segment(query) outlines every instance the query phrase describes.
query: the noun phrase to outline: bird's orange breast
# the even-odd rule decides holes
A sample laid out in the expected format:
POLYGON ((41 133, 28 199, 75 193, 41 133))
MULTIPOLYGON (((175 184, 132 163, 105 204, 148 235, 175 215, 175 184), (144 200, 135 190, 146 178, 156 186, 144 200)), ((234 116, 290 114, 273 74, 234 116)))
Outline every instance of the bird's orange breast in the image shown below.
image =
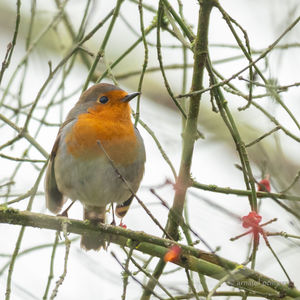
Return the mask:
POLYGON ((95 113, 86 113, 79 116, 78 119, 70 131, 66 136, 65 140, 68 152, 75 157, 81 159, 92 159, 107 154, 112 161, 125 165, 132 163, 137 158, 138 145, 137 138, 130 117, 113 118, 103 115, 95 113), (106 154, 104 153, 103 149, 105 150, 106 154))

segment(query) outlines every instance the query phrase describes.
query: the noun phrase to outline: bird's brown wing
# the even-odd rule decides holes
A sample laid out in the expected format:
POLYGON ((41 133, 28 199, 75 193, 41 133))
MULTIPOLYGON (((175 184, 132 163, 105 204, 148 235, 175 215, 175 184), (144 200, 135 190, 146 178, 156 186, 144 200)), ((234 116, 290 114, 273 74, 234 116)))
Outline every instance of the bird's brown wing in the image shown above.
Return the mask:
POLYGON ((46 173, 45 182, 45 191, 46 205, 48 209, 52 212, 56 214, 60 211, 65 201, 63 194, 59 191, 56 180, 55 176, 54 167, 54 163, 60 139, 60 133, 57 137, 50 155, 49 161, 46 173))
POLYGON ((69 123, 75 119, 73 118, 67 118, 67 122, 66 120, 61 126, 59 131, 55 142, 50 155, 49 162, 46 173, 45 182, 45 191, 46 205, 49 210, 54 213, 57 214, 61 209, 66 200, 66 199, 63 194, 59 191, 56 180, 55 175, 54 167, 55 159, 58 149, 61 136, 62 129, 69 123))

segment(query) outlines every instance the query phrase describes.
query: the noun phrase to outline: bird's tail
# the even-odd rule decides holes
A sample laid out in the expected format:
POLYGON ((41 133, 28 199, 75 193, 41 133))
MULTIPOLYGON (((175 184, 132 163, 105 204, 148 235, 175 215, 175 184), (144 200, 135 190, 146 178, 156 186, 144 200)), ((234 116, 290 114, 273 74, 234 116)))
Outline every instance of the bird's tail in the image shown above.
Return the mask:
MULTIPOLYGON (((106 244, 105 240, 101 237, 101 234, 95 232, 93 233, 84 233, 81 238, 81 247, 87 251, 92 249, 95 250, 99 250, 102 246, 105 250, 106 248, 106 244)), ((100 224, 105 223, 105 214, 106 210, 105 207, 85 206, 84 209, 84 220, 89 220, 92 224, 96 225, 100 224)))

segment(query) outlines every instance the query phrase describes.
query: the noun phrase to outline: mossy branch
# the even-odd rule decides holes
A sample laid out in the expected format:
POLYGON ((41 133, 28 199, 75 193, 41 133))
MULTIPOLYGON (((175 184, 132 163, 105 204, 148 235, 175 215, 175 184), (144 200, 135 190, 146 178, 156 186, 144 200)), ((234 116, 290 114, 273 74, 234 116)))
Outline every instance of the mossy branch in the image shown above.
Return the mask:
MULTIPOLYGON (((144 232, 139 232, 110 225, 105 224, 96 226, 89 223, 89 222, 48 215, 26 211, 20 211, 4 207, 0 207, 0 223, 4 223, 12 225, 19 225, 52 230, 62 230, 64 224, 67 224, 67 232, 77 234, 82 234, 88 231, 98 232, 110 242, 121 246, 132 247, 132 241, 136 243, 135 250, 140 252, 161 258, 166 254, 170 246, 176 242, 153 236, 144 232)), ((182 253, 176 264, 184 268, 195 271, 216 279, 220 279, 227 275, 230 270, 235 270, 234 275, 230 276, 227 284, 231 285, 243 290, 248 290, 266 298, 286 296, 285 299, 300 297, 300 291, 297 290, 264 275, 249 269, 239 264, 220 257, 214 254, 197 249, 193 247, 177 243, 182 249, 182 253)))

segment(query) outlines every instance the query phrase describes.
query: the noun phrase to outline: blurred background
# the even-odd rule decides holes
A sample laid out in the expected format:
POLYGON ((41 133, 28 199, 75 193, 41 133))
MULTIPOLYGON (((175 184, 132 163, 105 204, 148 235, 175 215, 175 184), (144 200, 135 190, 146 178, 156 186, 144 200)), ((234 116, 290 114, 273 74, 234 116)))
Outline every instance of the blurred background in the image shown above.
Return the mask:
MULTIPOLYGON (((47 153, 51 151, 59 126, 78 99, 89 72, 87 65, 93 61, 108 28, 109 21, 62 66, 40 95, 41 90, 49 75, 79 40, 80 32, 84 36, 114 8, 116 1, 21 1, 20 24, 10 63, 3 76, 0 88, 0 113, 19 127, 23 127, 33 103, 39 99, 28 126, 28 132, 47 153)), ((300 25, 296 24, 265 59, 260 60, 257 65, 273 87, 253 86, 254 104, 245 110, 238 110, 248 103, 242 96, 228 92, 229 87, 223 91, 244 142, 247 144, 273 129, 279 124, 282 128, 247 149, 256 180, 260 180, 269 173, 272 192, 280 192, 288 188, 300 171, 299 152, 299 128, 296 124, 300 114, 299 87, 277 88, 299 82, 300 57, 299 52, 300 25)), ((186 215, 189 224, 219 255, 237 262, 245 261, 249 252, 250 235, 231 243, 229 239, 243 232, 240 218, 248 213, 250 209, 247 197, 217 193, 191 188, 188 193, 186 215)), ((242 172, 234 165, 240 163, 234 143, 219 114, 213 112, 209 92, 202 96, 198 129, 205 136, 196 142, 191 175, 197 182, 238 189, 245 189, 242 172)), ((69 235, 72 241, 66 279, 59 289, 56 299, 120 299, 122 292, 122 270, 109 252, 114 251, 122 262, 127 256, 118 246, 112 244, 107 251, 87 252, 81 251, 77 235, 69 235)), ((166 88, 157 57, 155 28, 147 36, 149 56, 147 69, 142 86, 142 96, 140 106, 140 118, 153 132, 177 172, 180 163, 182 122, 181 117, 166 88)), ((25 140, 16 138, 17 132, 0 120, 0 204, 16 200, 11 207, 23 210, 27 208, 32 189, 45 162, 45 157, 25 140), (23 158, 32 160, 20 162, 10 158, 23 158)), ((284 32, 300 14, 299 1, 220 0, 223 9, 247 31, 253 55, 255 59, 284 32)), ((17 258, 13 273, 11 299, 42 299, 45 293, 50 270, 52 247, 55 237, 54 231, 26 228, 20 246, 20 254, 17 258)), ((164 226, 168 212, 148 189, 153 188, 172 206, 174 190, 167 180, 174 182, 174 176, 149 132, 139 123, 138 127, 145 141, 147 158, 145 175, 138 195, 164 226)), ((244 56, 220 12, 214 8, 211 17, 209 35, 209 49, 214 68, 226 79, 249 64, 244 56)), ((140 18, 137 2, 125 0, 122 4, 119 16, 109 38, 104 57, 100 61, 93 77, 98 78, 141 37, 140 18)), ((168 81, 174 95, 188 92, 191 84, 193 53, 188 49, 184 51, 182 45, 166 29, 161 32, 162 56, 168 81)), ((113 75, 106 76, 101 82, 115 82, 128 92, 137 91, 145 55, 144 46, 141 42, 111 70, 113 75)), ((268 226, 266 230, 300 235, 300 220, 270 199, 260 199, 260 212, 264 222, 276 217, 278 221, 268 226)), ((268 239, 296 286, 300 286, 299 242, 295 239, 286 239, 279 236, 268 239)), ((0 293, 4 298, 9 263, 20 231, 19 227, 0 224, 0 293)), ((1 0, 0 5, 0 61, 4 61, 8 44, 12 41, 16 24, 16 1, 1 0)), ((161 232, 135 201, 124 220, 128 228, 161 236, 161 232)), ((257 255, 257 270, 279 281, 286 282, 286 276, 262 240, 257 255)), ((177 296, 189 292, 184 270, 162 276, 160 282, 177 296)), ((65 250, 62 238, 56 252, 52 280, 46 300, 63 271, 65 250)), ((187 24, 196 32, 199 6, 197 1, 184 1, 182 11, 187 24)), ((143 1, 144 28, 148 28, 153 21, 158 5, 157 1, 143 1)), ((49 214, 45 207, 43 183, 42 178, 31 211, 49 214)), ((248 71, 241 74, 243 78, 231 80, 231 84, 244 95, 249 94, 248 71)), ((127 294, 128 299, 139 299, 142 289, 131 278, 127 294)), ((69 214, 70 218, 82 219, 82 206, 76 202, 69 214)), ((298 201, 283 201, 292 211, 300 212, 298 201)), ((299 196, 300 185, 298 180, 287 193, 299 196)), ((142 264, 149 258, 138 253, 134 257, 142 264)), ((153 259, 148 267, 149 272, 155 267, 157 259, 153 259)), ((217 282, 207 277, 209 289, 217 282)), ((165 271, 172 271, 177 267, 169 263, 165 271)), ((142 283, 147 281, 140 273, 136 276, 142 283)), ((178 12, 178 1, 169 1, 178 12)), ((243 33, 236 27, 240 39, 244 42, 243 33)), ((196 290, 201 290, 201 284, 195 279, 196 290)), ((206 73, 204 87, 210 84, 206 73)), ((209 251, 201 242, 197 247, 209 251)), ((256 76, 254 82, 264 83, 256 76)), ((187 98, 180 100, 184 107, 187 98)), ((132 102, 132 108, 136 110, 136 102, 132 102)), ((222 290, 231 289, 225 285, 222 290)))

